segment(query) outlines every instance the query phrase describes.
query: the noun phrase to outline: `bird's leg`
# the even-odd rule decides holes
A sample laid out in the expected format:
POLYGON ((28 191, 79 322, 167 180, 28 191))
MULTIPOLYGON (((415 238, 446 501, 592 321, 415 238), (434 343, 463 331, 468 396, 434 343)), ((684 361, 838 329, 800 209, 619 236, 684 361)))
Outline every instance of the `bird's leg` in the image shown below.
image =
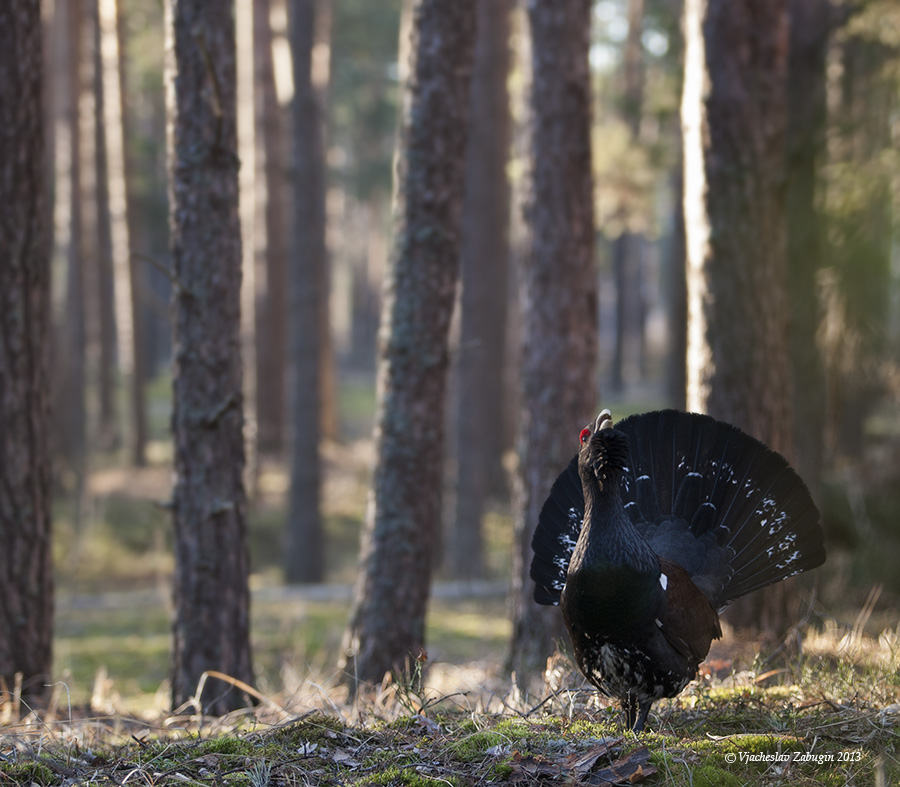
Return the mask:
POLYGON ((622 707, 625 714, 625 727, 628 729, 635 729, 639 705, 637 698, 633 694, 629 693, 627 697, 622 700, 622 707))
MULTIPOLYGON (((632 728, 636 733, 642 731, 646 722, 652 704, 652 700, 648 700, 639 704, 639 712, 635 723, 632 728)), ((637 701, 635 701, 634 705, 638 705, 637 701)))

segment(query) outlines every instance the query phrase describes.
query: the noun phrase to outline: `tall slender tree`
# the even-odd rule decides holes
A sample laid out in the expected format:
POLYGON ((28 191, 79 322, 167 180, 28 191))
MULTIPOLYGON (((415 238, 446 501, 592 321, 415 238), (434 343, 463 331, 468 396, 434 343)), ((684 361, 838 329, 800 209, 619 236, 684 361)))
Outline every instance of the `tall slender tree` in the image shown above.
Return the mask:
POLYGON ((272 0, 254 0, 255 99, 257 118, 256 152, 257 170, 256 206, 257 258, 256 360, 258 441, 261 454, 282 455, 286 438, 287 301, 287 264, 289 228, 288 211, 289 206, 288 185, 286 117, 276 95, 273 53, 273 33, 271 23, 272 0))
POLYGON ((514 629, 510 662, 524 683, 541 671, 563 631, 559 609, 538 606, 532 599, 533 585, 528 576, 531 559, 531 541, 541 508, 554 480, 576 452, 578 433, 597 405, 597 281, 594 257, 593 197, 590 135, 591 105, 589 62, 590 0, 529 0, 528 8, 532 40, 532 84, 531 191, 526 215, 530 233, 530 249, 523 264, 521 390, 515 512, 518 547, 514 554, 514 629))
MULTIPOLYGON (((627 382, 633 383, 643 373, 645 348, 644 333, 645 309, 642 286, 644 237, 629 226, 627 208, 623 206, 620 211, 624 223, 623 232, 613 241, 612 255, 616 286, 616 330, 610 382, 613 389, 621 394, 627 382)), ((623 76, 622 117, 628 128, 631 145, 638 145, 644 100, 645 69, 642 39, 645 0, 628 0, 627 9, 628 31, 623 54, 623 76)))
POLYGON ((83 250, 84 225, 83 210, 80 106, 82 94, 82 60, 85 20, 82 0, 73 0, 55 7, 54 12, 64 30, 63 56, 64 66, 59 84, 64 133, 57 136, 55 226, 57 230, 54 240, 60 257, 65 259, 65 295, 56 326, 53 369, 55 373, 54 409, 58 456, 72 485, 74 521, 81 522, 86 484, 87 460, 85 265, 83 250))
POLYGON ((457 470, 454 521, 447 551, 453 574, 460 578, 478 578, 485 574, 482 523, 486 498, 502 476, 504 383, 506 338, 510 189, 506 168, 511 143, 511 117, 507 85, 510 63, 510 0, 477 3, 477 33, 472 82, 462 230, 460 331, 458 359, 458 390, 455 412, 457 470))
MULTIPOLYGON (((173 422, 176 478, 173 496, 175 535, 175 606, 172 699, 176 707, 194 696, 203 673, 212 669, 248 683, 253 681, 250 646, 246 499, 243 481, 244 459, 240 335, 241 242, 238 209, 235 92, 236 81, 234 23, 229 7, 197 0, 169 0, 166 19, 174 42, 167 63, 169 118, 170 216, 175 283, 174 306, 175 331, 173 422)), ((224 713, 245 702, 229 685, 208 681, 199 699, 205 712, 224 713)))
POLYGON ((297 0, 291 6, 290 27, 294 73, 294 244, 291 271, 291 306, 290 313, 293 435, 291 454, 291 478, 285 573, 288 582, 317 582, 324 576, 324 549, 321 507, 321 460, 320 455, 322 395, 323 308, 326 295, 324 174, 321 114, 313 79, 312 60, 317 6, 322 0, 297 0))
POLYGON ((821 476, 824 445, 825 391, 823 363, 817 341, 822 309, 817 296, 817 274, 824 264, 824 226, 816 204, 816 194, 820 186, 820 173, 825 151, 826 105, 826 51, 836 17, 829 0, 789 0, 791 21, 788 92, 789 107, 787 131, 788 157, 788 174, 786 198, 788 269, 791 303, 791 336, 790 355, 793 372, 793 438, 797 470, 815 492, 821 476))
MULTIPOLYGON (((789 27, 788 0, 687 0, 685 7, 686 59, 682 112, 685 166, 685 208, 689 309, 687 406, 691 410, 706 412, 738 426, 790 458, 792 451, 791 393, 789 356, 786 224, 784 218, 789 27)), ((732 622, 745 625, 760 624, 774 632, 787 621, 787 585, 782 583, 735 605, 729 612, 732 622)))
POLYGON ((385 288, 385 307, 380 340, 376 426, 376 464, 364 529, 361 572, 346 640, 348 654, 347 679, 379 682, 389 670, 402 670, 420 655, 425 643, 425 617, 441 514, 446 370, 448 363, 448 332, 457 281, 470 75, 474 44, 475 0, 418 0, 414 8, 411 61, 398 147, 398 167, 395 212, 395 244, 385 288))
POLYGON ((95 257, 99 344, 98 372, 99 432, 101 447, 108 450, 118 444, 121 432, 117 418, 120 410, 116 405, 115 384, 116 358, 116 339, 112 224, 109 194, 109 175, 105 110, 106 103, 102 51, 101 2, 97 0, 91 10, 93 33, 94 156, 96 217, 96 253, 95 257))
POLYGON ((49 425, 50 244, 46 220, 42 24, 39 0, 17 0, 0 5, 0 197, 4 206, 0 224, 0 452, 0 676, 9 688, 15 685, 16 675, 22 674, 23 693, 30 698, 41 695, 51 671, 53 592, 51 553, 51 518, 49 425))
POLYGON ((104 121, 102 132, 106 162, 104 187, 108 198, 108 236, 113 270, 116 338, 118 368, 126 390, 125 442, 131 462, 136 466, 146 465, 147 424, 146 401, 144 390, 147 372, 144 322, 141 317, 142 278, 140 267, 144 262, 132 255, 132 244, 137 243, 135 193, 135 168, 128 148, 133 134, 128 109, 128 71, 129 67, 127 26, 120 3, 115 0, 97 0, 102 86, 104 121))

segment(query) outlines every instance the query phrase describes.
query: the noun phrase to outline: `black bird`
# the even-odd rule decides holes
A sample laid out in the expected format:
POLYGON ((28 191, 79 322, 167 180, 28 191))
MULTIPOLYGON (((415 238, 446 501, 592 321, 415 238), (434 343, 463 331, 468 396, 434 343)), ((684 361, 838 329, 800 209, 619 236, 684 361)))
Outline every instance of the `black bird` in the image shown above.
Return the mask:
POLYGON ((534 599, 541 604, 561 605, 579 669, 603 694, 621 700, 628 728, 642 730, 654 700, 676 696, 694 677, 713 640, 721 636, 718 613, 734 599, 824 563, 825 553, 819 514, 804 483, 782 456, 733 426, 703 415, 667 410, 628 417, 614 426, 608 409, 580 432, 581 450, 555 482, 540 515, 532 545, 534 553, 530 574, 536 585, 534 599))

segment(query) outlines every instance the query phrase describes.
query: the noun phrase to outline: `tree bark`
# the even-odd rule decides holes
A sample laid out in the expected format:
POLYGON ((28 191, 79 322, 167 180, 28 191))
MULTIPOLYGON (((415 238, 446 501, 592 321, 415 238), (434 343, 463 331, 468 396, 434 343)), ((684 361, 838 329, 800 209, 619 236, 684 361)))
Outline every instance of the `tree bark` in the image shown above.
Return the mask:
POLYGON ((293 427, 291 481, 285 569, 286 582, 320 582, 324 575, 324 545, 321 509, 321 459, 320 452, 322 399, 323 305, 326 298, 324 174, 319 101, 313 84, 312 61, 317 0, 296 0, 291 9, 290 28, 294 73, 294 256, 291 273, 290 331, 292 344, 292 395, 291 404, 293 427))
POLYGON ((127 28, 120 4, 114 0, 98 0, 101 50, 107 168, 107 183, 113 275, 118 366, 126 392, 125 440, 131 464, 143 467, 146 463, 147 421, 144 385, 146 378, 146 347, 144 324, 141 318, 141 265, 146 264, 132 255, 131 245, 135 239, 136 210, 135 205, 134 167, 130 159, 127 143, 132 138, 128 112, 128 81, 127 28))
POLYGON ((665 283, 666 287, 668 340, 666 363, 666 389, 669 406, 678 409, 686 409, 687 315, 686 260, 684 210, 684 197, 683 159, 679 154, 675 170, 670 178, 670 186, 672 193, 671 229, 665 253, 665 283))
MULTIPOLYGON (((173 494, 175 537, 175 606, 172 699, 175 708, 195 694, 204 671, 217 670, 247 683, 253 682, 249 636, 248 559, 245 492, 240 337, 241 242, 239 222, 235 114, 235 46, 233 18, 228 8, 199 0, 169 0, 167 20, 174 42, 167 64, 169 109, 170 215, 175 282, 174 311, 175 354, 173 427, 175 443, 175 486, 173 494)), ((246 703, 237 690, 229 685, 208 683, 200 699, 204 712, 221 714, 246 703)))
POLYGON ((259 451, 264 454, 281 455, 284 449, 287 426, 286 418, 287 318, 288 209, 285 118, 276 96, 270 18, 271 0, 255 0, 254 5, 254 33, 256 64, 257 152, 257 229, 260 241, 257 246, 257 308, 256 313, 257 355, 257 414, 259 451))
POLYGON ((425 617, 441 513, 445 391, 448 356, 448 334, 458 272, 467 116, 470 102, 470 73, 474 44, 475 0, 418 0, 414 10, 411 64, 398 146, 395 246, 385 288, 385 307, 380 338, 376 427, 376 464, 363 535, 362 570, 356 590, 354 609, 346 637, 348 654, 347 679, 377 682, 389 671, 409 669, 412 660, 420 657, 425 645, 425 617))
MULTIPOLYGON (((643 376, 645 363, 645 308, 642 289, 643 267, 643 237, 628 228, 627 216, 623 216, 626 228, 613 243, 613 263, 616 285, 616 332, 611 374, 611 387, 620 395, 643 376)), ((628 0, 628 33, 625 43, 623 59, 623 80, 624 84, 622 116, 629 129, 631 144, 638 144, 644 97, 644 68, 642 39, 644 8, 644 0, 628 0)))
POLYGON ((522 685, 531 682, 541 671, 564 632, 559 609, 538 606, 532 599, 533 585, 528 575, 532 555, 531 542, 541 507, 554 481, 577 451, 579 430, 595 412, 597 404, 597 283, 594 256, 593 200, 590 135, 591 101, 589 62, 590 1, 586 0, 530 0, 528 7, 532 39, 532 86, 531 193, 526 215, 530 233, 530 249, 523 264, 521 387, 521 407, 514 510, 518 548, 514 554, 513 582, 514 622, 511 662, 522 685))
POLYGON ((254 499, 257 495, 260 472, 258 436, 257 366, 256 265, 257 222, 256 217, 256 192, 260 187, 256 172, 256 136, 254 22, 255 18, 254 0, 233 0, 236 58, 236 108, 239 167, 239 214, 242 245, 241 296, 240 308, 241 320, 241 350, 242 366, 246 371, 242 378, 243 392, 245 470, 245 484, 249 498, 254 499))
MULTIPOLYGON (((790 458, 792 453, 791 388, 789 353, 786 225, 784 221, 785 200, 788 51, 788 0, 688 0, 685 7, 686 53, 685 87, 682 107, 685 165, 685 205, 689 306, 688 367, 688 408, 731 422, 790 458)), ((786 584, 781 583, 736 604, 728 617, 737 625, 760 625, 774 633, 788 621, 786 584)))
POLYGON ((104 76, 102 52, 102 29, 100 15, 100 1, 96 0, 92 9, 94 69, 93 73, 96 199, 96 275, 99 333, 98 383, 99 403, 99 435, 101 448, 109 450, 119 445, 120 431, 116 401, 116 335, 112 228, 110 205, 106 122, 105 113, 104 76))
POLYGON ((817 273, 823 265, 824 227, 816 205, 819 172, 824 156, 826 117, 826 53, 833 20, 829 0, 790 0, 791 25, 788 92, 789 108, 787 133, 788 147, 788 183, 786 199, 787 237, 789 266, 788 273, 791 298, 791 363, 793 371, 793 436, 796 469, 816 495, 820 480, 824 447, 825 385, 823 362, 818 346, 817 335, 822 316, 821 302, 818 296, 817 273))
POLYGON ((72 1, 56 7, 54 13, 60 15, 65 37, 63 63, 64 70, 60 77, 63 134, 58 137, 55 226, 57 230, 55 241, 59 256, 65 258, 65 293, 56 325, 53 369, 55 373, 54 407, 58 456, 64 472, 61 476, 72 496, 72 514, 77 528, 81 523, 87 467, 86 406, 85 394, 86 378, 85 356, 86 352, 84 258, 82 251, 83 234, 82 203, 80 103, 82 85, 81 64, 84 14, 81 0, 72 1))
POLYGON ((53 596, 51 549, 51 519, 49 423, 50 244, 47 224, 44 132, 42 23, 39 0, 19 0, 0 5, 0 198, 4 207, 0 221, 0 449, 0 677, 10 689, 21 672, 23 693, 30 701, 42 695, 51 673, 53 596))
POLYGON ((458 370, 459 387, 454 422, 456 430, 457 460, 454 521, 448 551, 452 575, 464 580, 485 576, 482 524, 486 496, 497 487, 497 479, 502 477, 504 384, 508 278, 510 189, 506 171, 511 137, 511 120, 507 84, 510 62, 510 0, 493 0, 478 3, 476 48, 474 57, 462 227, 461 275, 462 281, 458 370))

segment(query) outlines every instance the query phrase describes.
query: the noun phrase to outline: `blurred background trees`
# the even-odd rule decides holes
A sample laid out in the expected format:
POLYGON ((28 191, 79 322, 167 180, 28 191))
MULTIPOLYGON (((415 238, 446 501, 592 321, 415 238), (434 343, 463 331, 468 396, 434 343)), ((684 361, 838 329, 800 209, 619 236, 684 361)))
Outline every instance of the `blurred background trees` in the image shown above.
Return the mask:
MULTIPOLYGON (((541 495, 536 481, 529 511, 510 501, 511 479, 523 490, 531 464, 522 436, 540 428, 574 454, 577 432, 568 421, 571 373, 589 410, 609 406, 616 415, 685 403, 688 325, 684 226, 683 151, 711 156, 721 139, 711 118, 707 142, 681 138, 685 57, 682 17, 714 12, 723 3, 670 0, 595 0, 582 3, 591 152, 569 176, 560 151, 539 153, 540 114, 555 106, 541 92, 559 62, 542 59, 538 3, 478 1, 466 153, 445 151, 465 173, 456 320, 450 332, 450 407, 433 414, 447 424, 447 448, 439 457, 446 502, 429 528, 437 576, 508 581, 522 569, 514 560, 513 519, 526 529, 541 495), (597 288, 596 333, 572 329, 573 342, 545 361, 529 349, 532 340, 549 340, 534 303, 576 316, 597 288), (538 401, 529 383, 543 372, 559 390, 538 401), (561 287, 564 269, 587 264, 585 281, 561 287), (543 167, 561 177, 541 193, 535 181, 543 167), (569 206, 542 225, 553 199, 569 206), (545 268, 535 268, 543 244, 550 244, 545 268)), ((378 332, 392 239, 393 166, 409 36, 399 31, 412 6, 397 0, 256 0, 252 5, 252 89, 248 94, 254 150, 241 199, 252 206, 252 233, 245 228, 243 324, 250 569, 260 584, 354 580, 364 505, 355 489, 368 488, 372 469, 378 332)), ((784 0, 764 34, 778 34, 779 72, 755 88, 779 110, 760 112, 738 91, 733 111, 750 119, 728 136, 748 190, 760 180, 759 205, 775 235, 757 233, 747 192, 708 201, 719 213, 723 287, 735 287, 737 271, 777 263, 785 308, 779 318, 766 286, 736 291, 741 307, 756 296, 756 317, 739 319, 737 306, 722 317, 721 339, 733 331, 737 348, 765 330, 768 353, 752 380, 785 375, 779 394, 754 393, 782 415, 770 420, 821 503, 832 548, 821 600, 846 598, 882 582, 881 606, 896 605, 900 589, 889 556, 900 543, 897 468, 900 464, 900 255, 896 229, 900 190, 897 109, 900 81, 900 13, 891 1, 784 0)), ((62 589, 153 586, 173 575, 169 511, 154 505, 171 497, 172 293, 184 284, 172 263, 164 77, 165 4, 150 0, 44 0, 44 139, 47 245, 52 244, 50 362, 56 567, 62 589)), ((727 56, 727 32, 710 26, 705 57, 727 56)), ((570 105, 562 101, 553 122, 571 126, 570 105)), ((742 349, 724 355, 747 373, 742 349)), ((735 169, 721 178, 734 186, 735 169)))

